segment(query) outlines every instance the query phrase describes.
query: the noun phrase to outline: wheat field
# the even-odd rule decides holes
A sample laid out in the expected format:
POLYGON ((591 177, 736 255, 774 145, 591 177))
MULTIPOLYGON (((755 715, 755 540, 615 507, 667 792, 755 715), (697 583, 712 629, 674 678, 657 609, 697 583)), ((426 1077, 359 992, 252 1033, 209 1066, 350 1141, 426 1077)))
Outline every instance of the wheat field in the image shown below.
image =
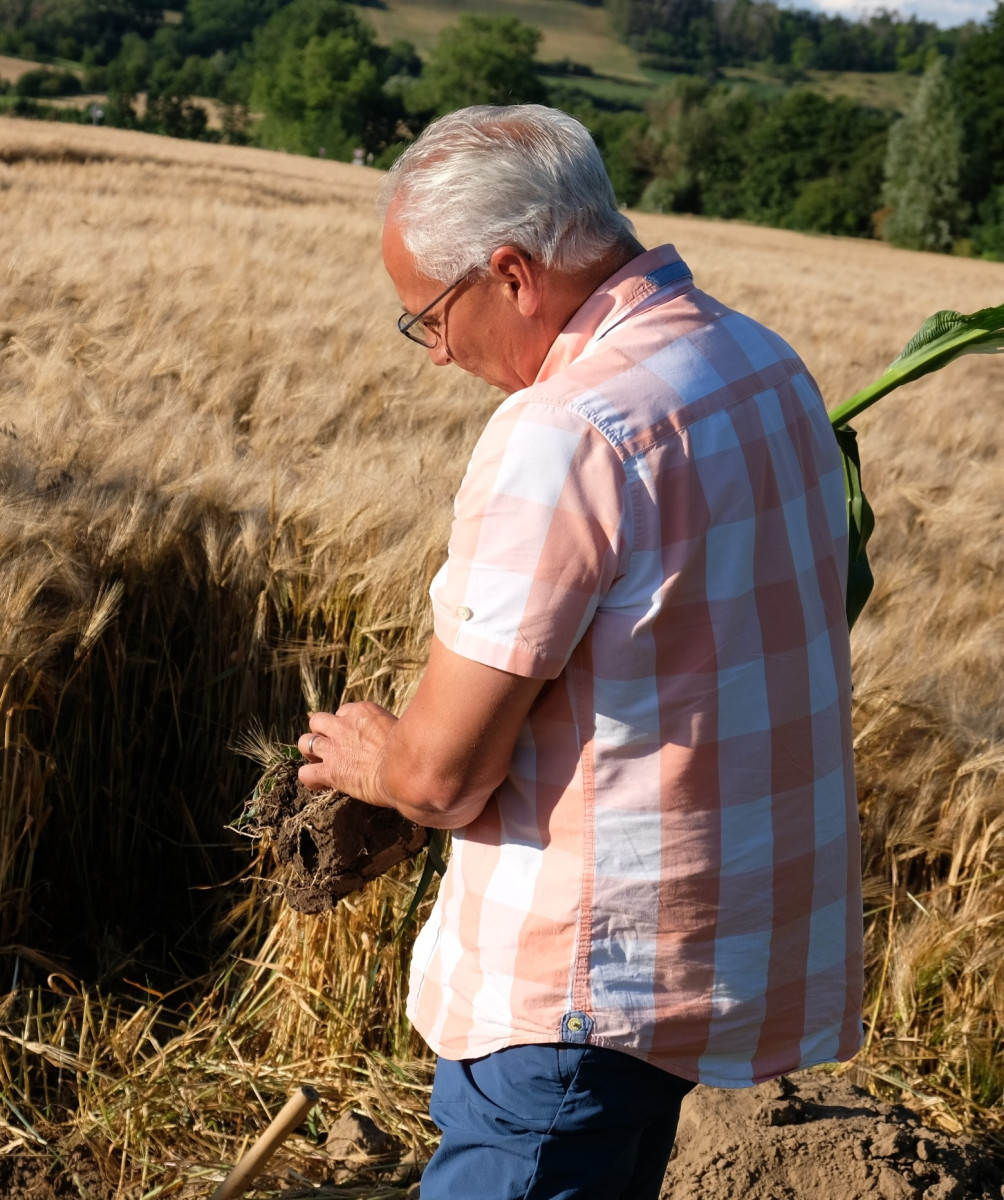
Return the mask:
MULTIPOLYGON (((421 1151, 435 1133, 423 1116, 430 1066, 402 1017, 408 937, 391 942, 415 879, 403 870, 322 919, 292 914, 274 898, 265 864, 226 826, 238 816, 257 769, 233 749, 259 725, 258 742, 294 741, 310 709, 368 696, 394 706, 405 702, 431 630, 424 595, 444 551, 452 498, 474 441, 499 395, 453 370, 437 370, 393 327, 399 306, 380 265, 375 171, 329 162, 110 130, 0 120, 0 706, 4 727, 0 803, 0 1150, 95 1163, 111 1194, 131 1198, 204 1196, 299 1083, 313 1083, 323 1098, 311 1124, 323 1130, 343 1108, 361 1107, 421 1151)), ((1004 360, 972 357, 886 398, 858 422, 866 488, 876 513, 874 595, 853 633, 859 791, 864 822, 868 956, 866 1047, 852 1069, 875 1089, 904 1098, 941 1126, 999 1137, 1004 1121, 1004 736, 999 681, 1004 673, 1004 360)), ((831 407, 878 375, 927 315, 946 306, 966 312, 1004 301, 1004 265, 896 251, 884 246, 684 218, 638 216, 643 243, 675 242, 704 288, 777 329, 801 351, 831 407)), ((283 1160, 306 1172, 319 1154, 308 1138, 292 1138, 283 1160)))

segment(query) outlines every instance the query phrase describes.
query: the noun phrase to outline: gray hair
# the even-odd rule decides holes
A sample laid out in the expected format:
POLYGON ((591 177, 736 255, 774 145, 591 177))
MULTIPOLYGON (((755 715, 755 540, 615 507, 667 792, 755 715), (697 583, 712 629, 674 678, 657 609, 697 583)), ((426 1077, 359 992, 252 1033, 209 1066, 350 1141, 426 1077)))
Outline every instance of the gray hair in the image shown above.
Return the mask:
POLYGON ((432 123, 393 165, 381 193, 380 206, 384 215, 392 205, 405 245, 423 274, 446 283, 487 267, 495 248, 512 244, 546 266, 568 271, 586 267, 603 257, 613 246, 628 244, 634 235, 633 225, 618 209, 615 194, 597 148, 586 127, 566 113, 538 104, 510 106, 473 106, 451 113, 432 123))

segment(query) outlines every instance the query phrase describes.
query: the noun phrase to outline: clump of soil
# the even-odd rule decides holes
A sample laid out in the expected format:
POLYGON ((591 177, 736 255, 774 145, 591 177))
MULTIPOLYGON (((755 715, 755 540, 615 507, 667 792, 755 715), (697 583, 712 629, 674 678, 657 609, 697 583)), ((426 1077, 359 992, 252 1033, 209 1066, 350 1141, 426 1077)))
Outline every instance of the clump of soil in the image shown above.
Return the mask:
POLYGON ((974 1142, 925 1127, 917 1113, 901 1105, 884 1104, 842 1077, 820 1072, 803 1072, 746 1090, 696 1089, 684 1102, 677 1139, 662 1193, 663 1200, 846 1200, 1000 1200, 1004 1194, 1004 1169, 974 1142))
POLYGON ((428 832, 391 809, 372 807, 338 791, 313 792, 300 785, 297 772, 302 760, 284 758, 268 767, 254 791, 240 826, 242 832, 256 838, 264 838, 276 862, 287 870, 281 874, 281 884, 287 904, 300 912, 316 914, 333 908, 339 900, 418 852, 426 844, 428 832))
POLYGON ((342 1114, 328 1132, 324 1142, 324 1153, 330 1158, 331 1166, 325 1173, 325 1181, 336 1187, 352 1180, 362 1174, 371 1178, 378 1178, 388 1186, 397 1185, 410 1191, 410 1186, 420 1173, 420 1164, 415 1151, 407 1152, 399 1140, 379 1127, 371 1118, 360 1112, 351 1111, 342 1114))

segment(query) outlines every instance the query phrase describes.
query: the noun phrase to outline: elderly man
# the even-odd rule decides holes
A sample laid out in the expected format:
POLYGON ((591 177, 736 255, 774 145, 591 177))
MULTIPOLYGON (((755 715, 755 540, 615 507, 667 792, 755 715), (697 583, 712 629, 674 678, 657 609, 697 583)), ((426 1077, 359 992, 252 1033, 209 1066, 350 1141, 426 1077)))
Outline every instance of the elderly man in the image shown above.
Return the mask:
POLYGON ((405 309, 398 326, 439 365, 454 363, 507 393, 477 444, 457 499, 447 561, 431 587, 436 631, 424 677, 400 720, 371 702, 313 715, 300 743, 307 787, 334 786, 430 826, 455 830, 452 857, 431 918, 415 943, 409 1015, 439 1057, 431 1109, 444 1137, 422 1181, 423 1200, 643 1200, 658 1197, 682 1098, 695 1083, 742 1087, 809 1064, 846 1059, 859 1047, 861 970, 859 842, 851 753, 849 649, 844 607, 846 528, 841 462, 820 396, 804 365, 780 337, 696 289, 689 269, 670 245, 645 252, 620 211, 589 133, 568 115, 538 106, 463 109, 432 124, 396 164, 387 182, 383 258, 405 309))

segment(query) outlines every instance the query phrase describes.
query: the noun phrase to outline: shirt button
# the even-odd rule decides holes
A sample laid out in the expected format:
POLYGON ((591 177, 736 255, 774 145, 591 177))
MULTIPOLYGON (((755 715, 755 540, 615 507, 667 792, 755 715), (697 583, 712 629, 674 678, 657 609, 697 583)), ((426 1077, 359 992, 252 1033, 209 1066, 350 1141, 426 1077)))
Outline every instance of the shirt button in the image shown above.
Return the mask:
POLYGON ((460 606, 455 610, 455 614, 461 621, 469 621, 473 616, 473 612, 468 606, 460 606))
POLYGON ((581 1018, 573 1016, 568 1019, 566 1024, 568 1029, 573 1032, 579 1032, 584 1027, 581 1018))

